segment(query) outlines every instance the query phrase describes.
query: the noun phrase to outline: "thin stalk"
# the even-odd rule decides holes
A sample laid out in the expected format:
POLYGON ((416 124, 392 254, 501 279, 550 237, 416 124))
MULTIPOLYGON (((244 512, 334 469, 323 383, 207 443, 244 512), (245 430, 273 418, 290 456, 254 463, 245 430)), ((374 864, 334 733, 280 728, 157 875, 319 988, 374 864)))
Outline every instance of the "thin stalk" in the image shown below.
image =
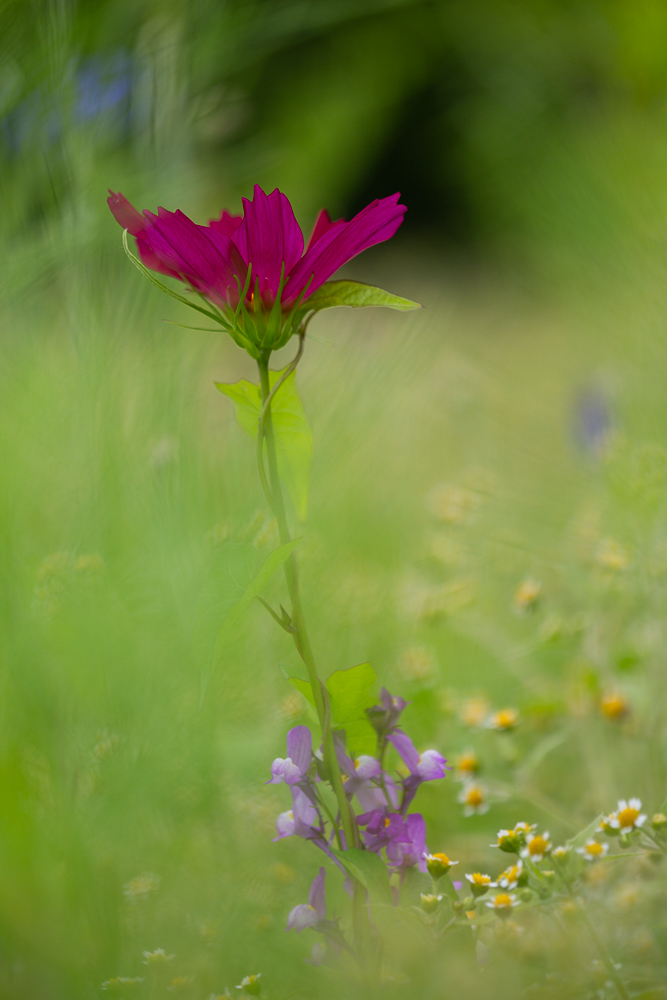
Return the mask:
POLYGON ((562 881, 570 898, 574 904, 586 927, 596 949, 618 993, 621 1000, 630 1000, 629 995, 619 975, 612 959, 604 944, 598 934, 584 906, 575 895, 570 884, 560 872, 562 881))
MULTIPOLYGON (((323 735, 324 763, 338 802, 347 846, 359 846, 359 833, 344 788, 339 764, 335 753, 328 695, 318 675, 313 653, 304 618, 301 601, 297 558, 294 551, 284 564, 284 571, 292 606, 292 619, 295 645, 306 666, 315 704, 323 735)), ((276 517, 281 545, 292 541, 287 520, 283 494, 278 472, 277 458, 271 410, 271 389, 269 377, 269 351, 258 360, 261 396, 263 406, 258 436, 258 441, 265 440, 268 470, 267 496, 276 517)))

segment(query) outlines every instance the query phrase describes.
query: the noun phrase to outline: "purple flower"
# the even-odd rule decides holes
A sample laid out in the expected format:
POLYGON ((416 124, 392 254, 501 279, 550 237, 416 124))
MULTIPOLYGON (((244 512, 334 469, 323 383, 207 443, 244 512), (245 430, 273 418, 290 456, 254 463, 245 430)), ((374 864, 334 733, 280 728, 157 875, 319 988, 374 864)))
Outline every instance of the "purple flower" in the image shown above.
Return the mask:
POLYGON ((380 696, 381 704, 373 706, 365 711, 369 720, 378 733, 383 736, 392 732, 397 725, 403 711, 408 704, 403 698, 391 695, 387 689, 383 687, 380 696))
POLYGON ((318 924, 326 919, 325 872, 325 868, 321 867, 318 874, 313 881, 309 893, 308 903, 298 905, 292 909, 288 917, 286 930, 295 930, 299 932, 308 927, 316 928, 318 924))
POLYGON ((293 805, 291 810, 282 813, 277 817, 276 826, 278 836, 273 840, 277 840, 294 835, 300 836, 307 839, 316 839, 322 837, 322 832, 316 825, 319 817, 317 811, 306 794, 298 787, 292 786, 293 805))
POLYGON ((285 759, 276 758, 271 766, 271 779, 266 783, 277 784, 284 781, 289 785, 295 785, 305 777, 310 767, 312 754, 312 735, 307 726, 298 726, 291 729, 287 735, 287 747, 288 755, 285 759))
POLYGON ((389 735, 388 739, 396 749, 413 776, 417 777, 421 781, 436 780, 444 777, 447 769, 446 759, 436 750, 428 750, 420 755, 407 735, 400 730, 396 731, 389 735))
POLYGON ((415 813, 407 816, 405 820, 405 830, 401 836, 392 838, 386 846, 386 852, 390 862, 397 869, 404 870, 409 867, 417 866, 422 873, 426 871, 425 857, 428 852, 426 845, 426 825, 422 814, 415 813))
POLYGON ((360 755, 355 761, 354 766, 356 777, 365 781, 379 778, 381 773, 381 768, 379 763, 376 758, 368 755, 360 755))
POLYGON ((276 189, 268 195, 256 184, 253 200, 243 199, 244 212, 241 218, 224 213, 206 226, 197 225, 179 210, 173 213, 159 207, 157 216, 148 211, 140 213, 119 193, 110 192, 108 204, 116 220, 136 238, 140 256, 146 267, 181 279, 221 308, 235 307, 251 267, 251 281, 246 300, 247 307, 270 309, 279 295, 281 307, 288 310, 301 298, 305 301, 344 264, 368 248, 392 237, 402 222, 406 208, 398 203, 398 194, 373 202, 350 221, 340 220, 332 222, 326 212, 320 213, 305 253, 303 236, 287 197, 276 189))

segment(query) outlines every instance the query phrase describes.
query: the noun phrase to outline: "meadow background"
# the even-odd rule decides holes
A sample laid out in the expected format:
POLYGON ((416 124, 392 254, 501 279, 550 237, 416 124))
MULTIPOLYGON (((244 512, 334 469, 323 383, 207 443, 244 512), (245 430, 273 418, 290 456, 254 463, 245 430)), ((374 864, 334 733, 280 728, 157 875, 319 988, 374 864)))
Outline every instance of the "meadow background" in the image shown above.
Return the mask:
MULTIPOLYGON (((273 842, 275 816, 287 807, 284 789, 264 785, 289 725, 308 720, 307 708, 285 678, 301 672, 293 646, 258 605, 249 610, 199 709, 200 678, 230 591, 229 547, 252 543, 264 554, 277 542, 257 481, 253 449, 213 382, 254 376, 251 363, 224 335, 184 330, 186 311, 142 280, 126 259, 104 197, 109 186, 142 208, 179 207, 202 223, 251 193, 253 183, 287 192, 306 231, 321 206, 348 218, 372 199, 400 190, 409 210, 399 236, 350 265, 345 273, 423 302, 419 314, 335 310, 315 318, 297 381, 315 436, 310 516, 300 544, 306 612, 324 674, 370 660, 385 685, 411 700, 405 723, 420 746, 435 746, 450 758, 475 747, 492 806, 488 814, 464 819, 454 778, 422 790, 430 847, 460 859, 462 871, 504 867, 489 846, 497 830, 522 819, 546 825, 558 841, 633 794, 656 812, 666 798, 665 591, 667 580, 667 8, 658 0, 353 0, 78 0, 4 0, 0 6, 0 594, 0 995, 14 1000, 75 1000, 110 995, 114 976, 145 978, 117 989, 152 1000, 175 993, 204 1000, 260 970, 270 998, 339 996, 350 991, 330 971, 305 964, 313 940, 283 933, 287 912, 304 899, 319 860, 303 841, 273 842), (474 698, 520 711, 520 724, 511 735, 469 729, 465 705, 474 698), (536 606, 517 614, 516 589, 528 578, 542 586, 536 606), (616 720, 599 711, 602 697, 619 693, 630 711, 616 720), (143 965, 142 953, 160 948, 173 957, 164 967, 143 965)), ((603 876, 611 947, 638 984, 665 981, 665 879, 657 864, 634 862, 603 876)), ((488 996, 491 985, 468 955, 426 954, 418 933, 396 942, 387 996, 488 996)), ((545 930, 493 984, 496 996, 518 996, 560 962, 545 930)), ((601 996, 582 944, 576 992, 543 995, 601 996)), ((275 605, 284 591, 278 577, 269 588, 275 605)))

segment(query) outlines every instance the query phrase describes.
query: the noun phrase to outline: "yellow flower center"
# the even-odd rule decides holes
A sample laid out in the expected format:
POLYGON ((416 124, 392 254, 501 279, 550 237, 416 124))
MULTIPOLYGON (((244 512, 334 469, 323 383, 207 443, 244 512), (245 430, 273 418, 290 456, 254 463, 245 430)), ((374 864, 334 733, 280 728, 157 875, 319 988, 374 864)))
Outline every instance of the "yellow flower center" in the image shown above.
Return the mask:
POLYGON ((466 795, 466 804, 471 806, 476 807, 482 804, 484 800, 483 792, 476 786, 469 789, 466 795))
POLYGON ((499 728, 510 728, 515 725, 518 717, 518 712, 513 709, 505 709, 497 712, 494 717, 494 723, 499 728))
POLYGON ((495 897, 494 902, 494 906, 497 908, 501 908, 512 907, 513 901, 510 895, 501 893, 495 897))
POLYGON ((545 853, 548 847, 548 841, 543 837, 537 834, 530 842, 528 846, 529 853, 532 855, 541 855, 545 853))
POLYGON ((440 852, 432 855, 432 857, 440 861, 444 865, 449 866, 451 863, 449 857, 444 853, 440 852))
POLYGON ((504 877, 510 882, 514 881, 518 878, 519 874, 519 870, 518 866, 513 866, 507 869, 504 873, 504 877))
POLYGON ((385 828, 387 828, 390 824, 390 818, 386 818, 384 822, 385 828))
POLYGON ((632 807, 628 807, 618 812, 618 818, 621 828, 632 827, 639 815, 639 810, 632 807))
POLYGON ((592 856, 599 856, 603 854, 604 850, 603 845, 597 842, 592 842, 585 845, 586 852, 592 856))
POLYGON ((479 885, 484 885, 489 884, 491 880, 489 875, 485 874, 477 873, 472 874, 472 880, 474 884, 479 885))
POLYGON ((616 693, 612 693, 603 697, 600 704, 601 712, 610 719, 616 719, 625 714, 628 708, 628 703, 623 695, 616 693))
POLYGON ((474 773, 478 770, 478 763, 477 758, 473 755, 463 755, 458 759, 457 766, 459 771, 474 773))

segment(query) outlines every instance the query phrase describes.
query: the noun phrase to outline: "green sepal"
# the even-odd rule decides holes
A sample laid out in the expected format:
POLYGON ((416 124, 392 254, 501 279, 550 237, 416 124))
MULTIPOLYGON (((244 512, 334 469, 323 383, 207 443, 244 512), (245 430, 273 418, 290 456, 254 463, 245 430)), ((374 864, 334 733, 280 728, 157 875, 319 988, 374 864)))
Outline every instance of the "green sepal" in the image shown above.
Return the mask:
POLYGON ((420 304, 405 298, 395 295, 377 287, 360 282, 345 280, 336 280, 325 283, 306 300, 305 304, 309 309, 317 311, 338 306, 344 306, 356 308, 365 307, 383 307, 401 311, 407 311, 422 308, 420 304))

